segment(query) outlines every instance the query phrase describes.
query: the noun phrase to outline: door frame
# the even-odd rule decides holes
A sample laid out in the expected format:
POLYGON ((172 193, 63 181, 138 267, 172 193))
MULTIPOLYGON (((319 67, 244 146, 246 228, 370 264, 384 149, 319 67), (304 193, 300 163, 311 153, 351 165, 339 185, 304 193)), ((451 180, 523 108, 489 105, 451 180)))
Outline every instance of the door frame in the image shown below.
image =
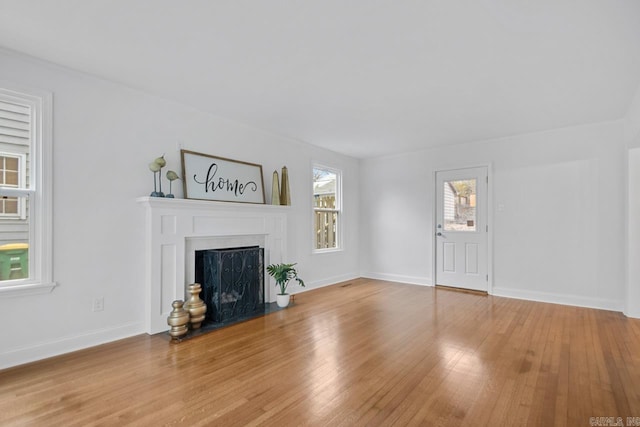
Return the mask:
POLYGON ((432 267, 431 282, 432 286, 436 287, 437 263, 437 239, 435 238, 437 231, 437 212, 438 206, 437 177, 437 173, 475 168, 486 167, 488 180, 487 191, 487 224, 488 228, 487 239, 487 270, 488 274, 487 289, 487 293, 493 295, 493 284, 494 280, 493 263, 493 247, 494 225, 493 192, 493 163, 473 163, 439 168, 439 167, 434 168, 432 172, 433 187, 432 203, 433 201, 432 212, 432 230, 431 234, 432 250, 432 267))

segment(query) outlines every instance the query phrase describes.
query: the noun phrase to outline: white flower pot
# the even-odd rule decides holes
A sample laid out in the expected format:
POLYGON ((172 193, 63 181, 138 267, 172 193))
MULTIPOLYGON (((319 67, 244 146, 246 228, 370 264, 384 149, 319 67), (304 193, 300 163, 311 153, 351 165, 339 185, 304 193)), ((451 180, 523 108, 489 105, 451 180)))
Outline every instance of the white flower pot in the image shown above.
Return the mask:
POLYGON ((276 297, 277 306, 283 308, 288 306, 290 301, 290 295, 288 294, 277 294, 276 297))

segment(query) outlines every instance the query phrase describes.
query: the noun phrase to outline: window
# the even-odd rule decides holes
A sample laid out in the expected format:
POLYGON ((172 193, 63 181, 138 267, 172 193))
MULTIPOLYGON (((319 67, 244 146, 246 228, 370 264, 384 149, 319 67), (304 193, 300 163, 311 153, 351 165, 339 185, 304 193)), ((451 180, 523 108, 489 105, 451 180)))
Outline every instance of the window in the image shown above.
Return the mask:
POLYGON ((0 89, 0 295, 11 295, 47 291, 53 288, 51 269, 51 135, 51 95, 22 89, 9 88, 4 85, 0 89))
POLYGON ((341 173, 337 170, 321 166, 313 166, 313 194, 314 224, 314 250, 319 251, 336 249, 340 249, 341 203, 341 173))
POLYGON ((476 231, 476 179, 466 179, 466 180, 444 181, 444 231, 476 231))

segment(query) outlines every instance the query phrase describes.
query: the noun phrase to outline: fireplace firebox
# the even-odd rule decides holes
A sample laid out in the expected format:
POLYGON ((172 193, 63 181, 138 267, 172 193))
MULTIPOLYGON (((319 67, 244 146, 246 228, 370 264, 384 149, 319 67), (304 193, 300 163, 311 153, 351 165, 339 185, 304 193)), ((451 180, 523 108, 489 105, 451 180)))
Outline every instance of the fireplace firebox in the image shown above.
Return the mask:
POLYGON ((226 324, 265 313, 264 286, 264 249, 257 246, 234 248, 199 250, 195 251, 195 280, 202 285, 201 297, 207 306, 206 319, 210 322, 220 324, 226 324))

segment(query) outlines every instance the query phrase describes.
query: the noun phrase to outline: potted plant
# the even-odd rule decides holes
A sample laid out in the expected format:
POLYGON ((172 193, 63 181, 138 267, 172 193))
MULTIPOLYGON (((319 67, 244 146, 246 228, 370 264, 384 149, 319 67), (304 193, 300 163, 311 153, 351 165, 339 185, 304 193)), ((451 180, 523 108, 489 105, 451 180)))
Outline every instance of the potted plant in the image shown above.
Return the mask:
POLYGON ((304 287, 304 281, 297 276, 298 273, 294 267, 297 264, 289 264, 283 263, 281 264, 272 264, 267 266, 267 272, 273 277, 276 282, 276 286, 279 287, 280 292, 276 296, 277 305, 282 308, 288 306, 290 299, 290 295, 286 293, 287 286, 291 280, 295 279, 300 285, 304 287))

